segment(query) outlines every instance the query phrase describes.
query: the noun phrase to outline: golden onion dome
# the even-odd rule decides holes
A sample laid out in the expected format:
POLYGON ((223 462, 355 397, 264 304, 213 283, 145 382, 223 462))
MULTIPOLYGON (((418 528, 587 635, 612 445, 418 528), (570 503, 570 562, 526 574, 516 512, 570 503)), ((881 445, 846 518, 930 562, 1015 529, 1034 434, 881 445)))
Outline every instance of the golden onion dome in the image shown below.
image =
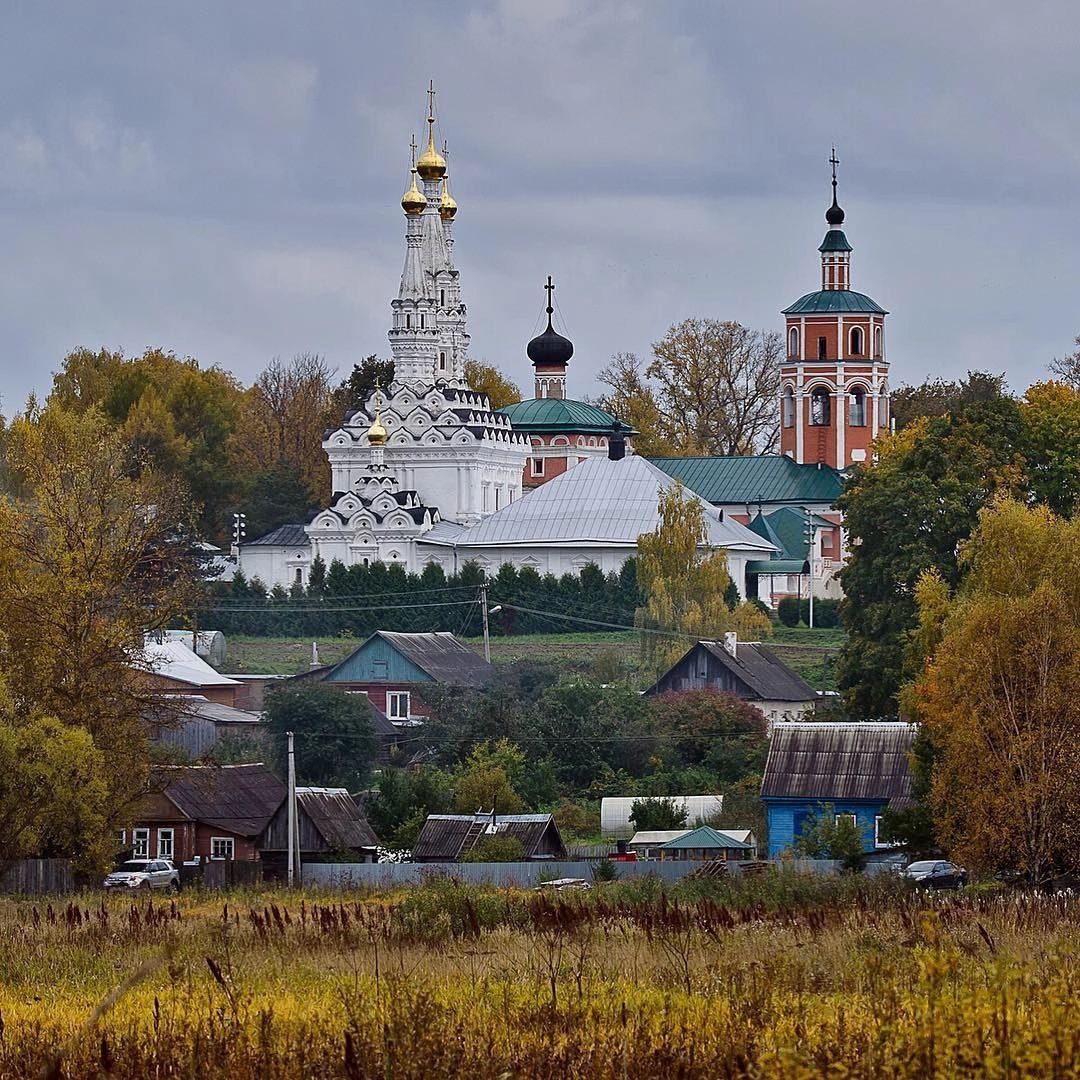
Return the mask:
POLYGON ((436 148, 434 140, 434 118, 430 114, 428 118, 429 130, 429 138, 427 147, 417 162, 417 170, 421 178, 427 181, 442 179, 446 172, 446 161, 436 148))
POLYGON ((449 192, 448 178, 444 178, 441 196, 439 206, 439 211, 441 218, 445 221, 451 221, 456 215, 458 208, 457 204, 449 192))
POLYGON ((369 428, 367 433, 368 441, 370 446, 385 446, 388 438, 388 432, 382 424, 380 416, 380 410, 377 409, 375 419, 369 428))
POLYGON ((423 212, 427 205, 427 200, 425 196, 418 188, 416 181, 416 167, 411 170, 411 181, 409 187, 402 196, 401 205, 407 215, 414 216, 423 212))

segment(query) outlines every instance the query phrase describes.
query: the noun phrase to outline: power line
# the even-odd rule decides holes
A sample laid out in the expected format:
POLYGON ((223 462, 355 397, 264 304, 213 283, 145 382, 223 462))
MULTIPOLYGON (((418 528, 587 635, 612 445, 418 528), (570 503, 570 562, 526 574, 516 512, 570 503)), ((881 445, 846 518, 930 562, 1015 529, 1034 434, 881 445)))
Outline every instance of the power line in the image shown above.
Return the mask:
POLYGON ((355 613, 378 610, 409 610, 423 608, 448 607, 478 604, 477 598, 468 600, 446 601, 427 603, 391 604, 377 604, 361 606, 332 606, 305 607, 279 606, 275 604, 270 606, 232 607, 225 608, 213 606, 194 606, 189 610, 205 612, 238 613, 252 612, 268 615, 303 613, 307 614, 351 612, 355 613))

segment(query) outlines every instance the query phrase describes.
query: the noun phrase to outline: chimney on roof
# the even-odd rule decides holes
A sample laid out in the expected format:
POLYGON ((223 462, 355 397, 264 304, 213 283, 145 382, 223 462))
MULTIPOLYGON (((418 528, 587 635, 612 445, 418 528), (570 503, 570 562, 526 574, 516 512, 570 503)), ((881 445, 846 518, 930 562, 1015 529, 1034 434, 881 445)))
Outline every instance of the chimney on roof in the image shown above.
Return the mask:
POLYGON ((723 648, 734 658, 737 658, 737 651, 738 643, 737 632, 731 631, 724 634, 723 648))
POLYGON ((626 447, 625 427, 617 420, 612 426, 611 432, 608 437, 608 455, 609 459, 614 461, 621 460, 625 457, 626 447))
POLYGON ((309 670, 316 670, 321 666, 318 653, 317 641, 312 641, 312 651, 310 664, 309 666, 309 670))

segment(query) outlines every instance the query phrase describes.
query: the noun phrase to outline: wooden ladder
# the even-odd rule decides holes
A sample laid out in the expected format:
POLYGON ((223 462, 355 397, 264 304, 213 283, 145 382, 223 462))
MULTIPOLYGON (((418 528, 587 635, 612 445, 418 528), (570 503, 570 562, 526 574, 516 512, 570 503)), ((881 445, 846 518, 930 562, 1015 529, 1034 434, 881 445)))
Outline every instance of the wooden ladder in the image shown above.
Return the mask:
POLYGON ((484 834, 490 821, 490 817, 476 818, 470 825, 467 831, 460 850, 458 858, 470 852, 484 834))

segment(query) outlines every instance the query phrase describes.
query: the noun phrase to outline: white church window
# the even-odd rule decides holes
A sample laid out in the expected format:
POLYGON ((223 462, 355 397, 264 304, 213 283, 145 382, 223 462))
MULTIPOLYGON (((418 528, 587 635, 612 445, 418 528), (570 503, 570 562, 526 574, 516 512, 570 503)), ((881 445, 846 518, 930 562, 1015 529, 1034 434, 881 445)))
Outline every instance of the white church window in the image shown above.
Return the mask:
POLYGON ((411 315, 407 313, 405 317, 406 321, 406 329, 411 329, 411 315))
POLYGON ((797 327, 792 327, 789 332, 788 347, 789 356, 793 357, 797 357, 799 353, 799 331, 797 327))
POLYGON ((530 472, 532 477, 542 477, 544 474, 544 459, 540 457, 534 457, 530 459, 530 472))
POLYGON ((883 334, 881 326, 877 326, 874 331, 874 356, 879 359, 882 357, 882 352, 883 334))
POLYGON ((793 392, 791 387, 787 387, 783 393, 782 404, 782 422, 784 427, 787 428, 794 426, 795 420, 795 401, 793 392))
POLYGON ((889 401, 887 389, 882 389, 879 396, 878 411, 878 424, 883 427, 888 425, 889 401))
POLYGON ((853 327, 850 333, 850 354, 854 356, 862 355, 864 350, 863 344, 864 340, 864 333, 861 327, 853 327))
POLYGON ((818 387, 811 392, 810 418, 811 426, 829 426, 831 417, 830 398, 828 390, 822 387, 818 387))
POLYGON ((866 394, 864 389, 857 387, 851 391, 849 403, 849 422, 851 426, 861 427, 866 425, 866 394))

